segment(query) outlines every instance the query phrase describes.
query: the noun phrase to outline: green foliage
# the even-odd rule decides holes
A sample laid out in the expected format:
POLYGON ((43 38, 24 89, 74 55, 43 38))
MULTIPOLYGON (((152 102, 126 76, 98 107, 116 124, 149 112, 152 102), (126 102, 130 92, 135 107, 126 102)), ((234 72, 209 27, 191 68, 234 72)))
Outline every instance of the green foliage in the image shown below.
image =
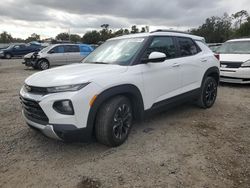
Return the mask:
POLYGON ((28 42, 35 41, 39 41, 40 39, 40 35, 39 35, 35 33, 34 33, 24 41, 28 42))
POLYGON ((80 36, 76 34, 71 34, 70 37, 70 41, 74 43, 82 42, 81 41, 81 36, 80 36))
POLYGON ((250 18, 247 11, 243 10, 236 13, 231 16, 225 13, 222 17, 213 17, 215 16, 206 19, 205 23, 200 26, 196 29, 192 29, 191 32, 193 34, 205 37, 207 43, 221 43, 233 38, 238 38, 248 36, 250 36, 250 18), (232 27, 233 24, 236 27, 232 27))
POLYGON ((8 43, 12 42, 13 38, 12 38, 11 34, 9 34, 5 31, 1 33, 0 36, 0 43, 8 43))
POLYGON ((238 30, 235 31, 235 36, 238 37, 250 37, 250 17, 248 17, 247 20, 247 22, 243 23, 238 30))
POLYGON ((56 36, 56 40, 65 41, 69 41, 69 34, 67 33, 61 33, 56 36))

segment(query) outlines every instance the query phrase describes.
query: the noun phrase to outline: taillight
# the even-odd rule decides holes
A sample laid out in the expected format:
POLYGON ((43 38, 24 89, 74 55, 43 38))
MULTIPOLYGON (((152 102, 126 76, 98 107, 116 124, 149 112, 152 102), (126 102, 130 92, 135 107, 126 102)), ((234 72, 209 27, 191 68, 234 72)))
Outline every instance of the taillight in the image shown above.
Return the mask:
POLYGON ((219 60, 220 60, 220 55, 218 54, 214 54, 215 57, 219 60))

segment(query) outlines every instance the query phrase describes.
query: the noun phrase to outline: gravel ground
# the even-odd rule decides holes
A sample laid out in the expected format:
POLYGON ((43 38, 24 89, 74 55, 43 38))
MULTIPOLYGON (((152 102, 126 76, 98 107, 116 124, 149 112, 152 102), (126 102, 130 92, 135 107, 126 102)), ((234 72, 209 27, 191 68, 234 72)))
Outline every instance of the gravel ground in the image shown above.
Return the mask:
POLYGON ((186 104, 153 116, 142 122, 135 124, 127 142, 118 148, 109 148, 94 142, 90 143, 75 143, 67 144, 47 138, 27 126, 21 116, 21 108, 19 102, 18 93, 26 77, 34 73, 34 70, 25 68, 21 63, 20 59, 14 60, 0 60, 0 115, 1 119, 0 126, 0 187, 75 187, 80 188, 89 187, 173 187, 212 188, 216 187, 223 188, 237 187, 250 188, 250 86, 242 86, 225 84, 220 86, 217 101, 213 108, 206 110, 202 110, 191 104, 186 104))

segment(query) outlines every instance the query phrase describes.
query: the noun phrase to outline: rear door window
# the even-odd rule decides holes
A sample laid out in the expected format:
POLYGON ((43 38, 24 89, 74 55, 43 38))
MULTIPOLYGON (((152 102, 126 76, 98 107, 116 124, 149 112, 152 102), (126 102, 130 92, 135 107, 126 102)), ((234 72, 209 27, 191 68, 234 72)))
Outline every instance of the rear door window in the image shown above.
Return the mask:
POLYGON ((91 52, 90 48, 86 46, 81 46, 81 52, 91 52))
POLYGON ((80 52, 80 49, 78 45, 67 45, 66 47, 66 51, 64 52, 69 53, 73 53, 80 52))
POLYGON ((180 54, 181 57, 189 56, 194 55, 200 52, 200 50, 193 40, 189 38, 181 37, 177 37, 177 41, 179 46, 180 54))

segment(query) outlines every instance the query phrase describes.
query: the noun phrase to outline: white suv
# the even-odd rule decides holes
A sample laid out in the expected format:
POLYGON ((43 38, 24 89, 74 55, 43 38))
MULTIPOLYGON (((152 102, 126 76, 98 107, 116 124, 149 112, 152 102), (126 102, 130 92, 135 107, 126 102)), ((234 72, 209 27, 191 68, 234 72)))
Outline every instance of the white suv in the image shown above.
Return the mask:
POLYGON ((220 47, 219 51, 221 63, 220 74, 221 78, 220 79, 221 82, 227 82, 245 84, 250 84, 250 38, 246 38, 244 39, 238 39, 230 40, 225 43, 220 47))
POLYGON ((203 108, 209 108, 214 104, 217 94, 217 87, 219 79, 219 62, 211 51, 203 41, 202 37, 195 36, 179 32, 172 32, 161 30, 149 33, 129 35, 110 39, 85 58, 81 64, 68 65, 59 68, 55 68, 34 74, 25 80, 25 84, 20 91, 20 96, 23 109, 23 115, 28 125, 39 130, 49 137, 66 141, 85 141, 95 136, 99 142, 109 146, 119 146, 126 140, 131 129, 133 120, 137 119, 141 119, 149 112, 159 109, 164 109, 185 99, 194 100, 203 108))

